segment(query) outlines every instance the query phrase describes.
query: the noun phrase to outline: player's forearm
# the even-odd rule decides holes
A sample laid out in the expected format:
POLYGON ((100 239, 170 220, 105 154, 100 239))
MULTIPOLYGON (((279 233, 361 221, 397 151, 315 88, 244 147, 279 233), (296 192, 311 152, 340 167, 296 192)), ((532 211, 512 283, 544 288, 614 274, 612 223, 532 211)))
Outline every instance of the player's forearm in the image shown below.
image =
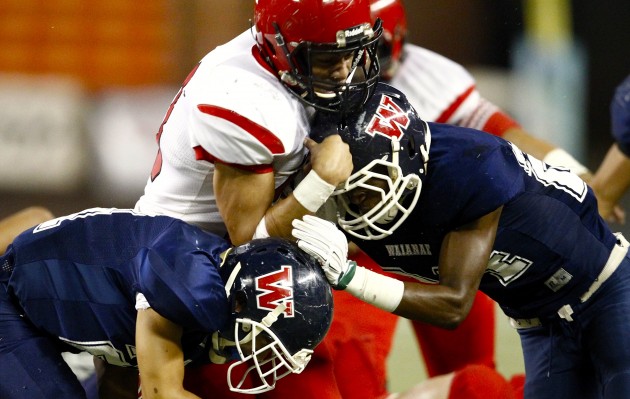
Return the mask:
POLYGON ((473 301, 471 296, 459 293, 451 288, 439 285, 432 285, 409 282, 405 282, 405 288, 403 297, 399 305, 393 313, 402 317, 427 323, 447 329, 454 329, 464 320, 470 311, 473 301))
POLYGON ((397 315, 425 322, 449 329, 457 327, 467 316, 471 308, 482 277, 487 267, 487 261, 492 250, 501 213, 504 208, 500 207, 493 211, 448 233, 444 238, 440 248, 439 269, 440 283, 436 285, 425 285, 418 283, 405 283, 405 290, 400 304, 395 311, 397 315))
POLYGON ((546 141, 533 136, 519 127, 514 127, 505 131, 503 138, 513 143, 523 151, 541 160, 551 151, 556 148, 554 145, 546 141))
POLYGON ((590 185, 596 193, 599 200, 605 201, 615 205, 630 186, 630 159, 622 153, 617 145, 613 144, 606 155, 604 159, 591 180, 590 185))
POLYGON ((139 310, 137 314, 136 331, 136 345, 138 365, 143 399, 180 399, 199 398, 183 388, 184 371, 184 359, 181 344, 181 339, 183 331, 182 327, 161 316, 151 308, 139 310))
POLYGON ((560 166, 565 167, 578 175, 584 180, 589 182, 591 175, 589 170, 572 156, 564 150, 559 148, 548 142, 532 135, 519 127, 515 127, 507 130, 503 136, 505 139, 513 143, 523 151, 553 166, 560 166))
POLYGON ((314 214, 325 203, 332 193, 335 186, 323 180, 315 170, 311 170, 301 182, 297 186, 289 196, 276 202, 265 214, 264 218, 259 224, 256 229, 255 239, 267 236, 276 236, 292 239, 292 220, 299 219, 308 214, 314 214))
MULTIPOLYGON (((360 266, 356 266, 355 270, 347 273, 351 281, 342 289, 363 301, 384 310, 408 319, 424 322, 448 329, 453 329, 464 320, 471 308, 474 296, 442 285, 434 285, 406 282, 404 283, 394 278, 374 272, 360 266)), ((339 281, 343 285, 343 278, 339 281)))
POLYGON ((268 236, 281 237, 293 239, 291 233, 292 227, 291 223, 293 219, 301 219, 304 215, 312 213, 308 210, 297 201, 293 194, 292 194, 278 201, 266 212, 264 219, 260 222, 264 224, 264 229, 266 231, 261 232, 261 226, 257 230, 256 237, 261 237, 267 234, 268 236))

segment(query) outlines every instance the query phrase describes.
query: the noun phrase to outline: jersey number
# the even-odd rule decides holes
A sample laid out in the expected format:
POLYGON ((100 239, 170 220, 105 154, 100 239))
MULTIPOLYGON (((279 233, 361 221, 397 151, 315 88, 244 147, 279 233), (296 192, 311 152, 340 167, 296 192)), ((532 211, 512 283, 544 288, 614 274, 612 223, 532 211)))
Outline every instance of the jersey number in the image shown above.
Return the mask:
POLYGON ((580 203, 584 200, 588 191, 586 183, 579 177, 565 168, 551 166, 531 156, 524 153, 517 147, 514 144, 510 143, 513 152, 519 164, 528 174, 532 176, 541 183, 546 186, 552 186, 567 193, 576 199, 580 203))
POLYGON ((518 278, 530 267, 533 262, 527 259, 517 256, 513 256, 510 254, 498 251, 492 251, 486 271, 489 274, 497 278, 504 287, 518 278))
POLYGON ((160 126, 157 134, 156 135, 156 140, 158 144, 158 150, 151 173, 151 181, 154 181, 156 177, 160 174, 162 167, 162 155, 160 147, 160 141, 164 126, 167 122, 173 110, 175 105, 183 92, 184 89, 194 75, 200 64, 199 62, 195 67, 189 74, 183 83, 168 109, 163 121, 160 126))

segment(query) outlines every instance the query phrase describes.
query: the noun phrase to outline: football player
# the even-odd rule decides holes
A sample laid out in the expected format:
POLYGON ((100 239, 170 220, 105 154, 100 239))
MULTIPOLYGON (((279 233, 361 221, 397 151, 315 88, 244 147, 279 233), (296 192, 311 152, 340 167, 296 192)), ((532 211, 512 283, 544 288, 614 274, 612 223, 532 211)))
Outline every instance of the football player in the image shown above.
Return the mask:
POLYGON ((452 330, 466 319, 479 289, 497 302, 519 333, 525 360, 525 397, 538 399, 565 397, 596 398, 619 398, 630 392, 630 341, 626 316, 630 310, 630 261, 627 240, 613 233, 598 213, 596 197, 583 180, 566 168, 551 166, 521 151, 515 144, 477 130, 422 121, 401 91, 381 83, 363 111, 340 123, 325 117, 313 129, 339 134, 350 146, 355 172, 336 193, 339 207, 338 224, 357 245, 386 270, 413 277, 417 282, 404 282, 369 271, 346 260, 347 240, 332 224, 309 215, 293 223, 300 247, 322 259, 322 264, 331 284, 369 303, 400 316, 452 330))
MULTIPOLYGON (((591 178, 589 171, 565 151, 528 133, 509 115, 484 97, 477 89, 473 76, 461 65, 430 50, 406 42, 407 21, 404 7, 401 0, 370 0, 373 20, 379 17, 383 25, 383 33, 379 42, 378 55, 383 80, 404 92, 408 99, 424 120, 451 124, 478 129, 504 138, 516 144, 525 151, 552 165, 568 167, 587 181, 591 178)), ((376 309, 366 309, 353 297, 343 292, 335 292, 336 314, 330 334, 326 338, 326 342, 335 342, 337 347, 346 354, 335 366, 338 382, 348 385, 344 390, 344 398, 379 397, 386 394, 386 361, 395 331, 396 319, 376 309), (362 320, 343 318, 346 313, 351 314, 357 307, 361 308, 362 320), (362 371, 367 378, 357 379, 342 374, 345 369, 354 375, 362 371), (352 366, 347 366, 351 351, 357 353, 352 366), (367 379, 376 383, 363 383, 367 379)), ((495 368, 495 303, 480 291, 468 317, 457 330, 449 331, 413 320, 412 326, 420 347, 428 376, 442 375, 461 368, 468 364, 482 364, 495 368)), ((378 272, 378 267, 367 255, 351 246, 351 259, 378 272)))
POLYGON ((2 378, 0 397, 9 399, 26 398, 85 398, 86 394, 75 376, 62 360, 61 352, 87 352, 109 363, 107 376, 115 375, 120 380, 103 382, 101 397, 137 397, 139 372, 143 398, 160 398, 198 397, 183 388, 184 367, 206 362, 229 363, 227 383, 231 391, 253 394, 272 390, 277 380, 291 373, 300 373, 308 363, 314 348, 324 337, 332 318, 332 295, 329 285, 318 264, 289 240, 278 238, 259 239, 231 249, 226 240, 174 218, 142 215, 130 210, 94 208, 42 223, 18 236, 0 259, 0 371, 2 378), (252 374, 257 378, 243 378, 252 374))
MULTIPOLYGON (((273 236, 290 237, 292 219, 317 211, 337 185, 348 177, 352 169, 351 158, 346 144, 336 136, 317 144, 308 138, 311 119, 316 110, 327 112, 348 112, 361 106, 373 92, 379 75, 376 48, 381 32, 380 23, 372 23, 368 0, 304 0, 298 1, 256 0, 252 27, 232 40, 208 53, 187 77, 168 110, 157 134, 159 150, 143 195, 134 208, 145 213, 163 214, 178 218, 220 235, 227 234, 233 244, 238 245, 254 238, 273 236), (291 182, 292 176, 306 165, 307 155, 310 159, 307 176, 287 195, 279 195, 291 182)), ((291 378, 295 385, 280 384, 271 394, 274 398, 283 397, 342 398, 336 388, 330 364, 313 362, 325 368, 321 377, 310 383, 301 378, 291 378)), ((209 389, 208 378, 202 375, 189 376, 199 390, 209 389)), ((226 391, 222 397, 237 397, 226 391)))

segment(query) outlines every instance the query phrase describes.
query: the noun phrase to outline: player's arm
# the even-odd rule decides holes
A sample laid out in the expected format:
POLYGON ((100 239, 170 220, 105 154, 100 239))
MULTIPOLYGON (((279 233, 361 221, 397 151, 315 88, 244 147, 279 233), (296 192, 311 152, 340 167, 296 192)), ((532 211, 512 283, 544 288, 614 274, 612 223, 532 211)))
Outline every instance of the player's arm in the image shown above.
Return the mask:
POLYGON ((621 223, 625 222, 625 213, 616 211, 615 206, 626 191, 630 186, 630 159, 620 149, 616 143, 611 146, 604 159, 595 173, 590 185, 597 194, 599 211, 602 217, 612 221, 621 223))
POLYGON ((371 271, 347 260, 348 245, 344 235, 331 223, 315 217, 308 216, 293 222, 294 229, 292 233, 298 240, 298 246, 318 259, 327 277, 333 288, 345 290, 359 299, 385 310, 406 318, 430 323, 445 328, 454 328, 464 320, 469 312, 492 250, 502 207, 447 234, 442 244, 439 266, 440 284, 432 285, 400 281, 371 271))
POLYGON ((436 285, 429 285, 409 282, 405 282, 403 298, 393 313, 406 318, 427 322, 445 328, 455 328, 465 319, 470 310, 493 247, 502 207, 470 223, 450 232, 446 235, 442 244, 439 265, 440 282, 436 285))
POLYGON ((176 398, 199 398, 183 388, 184 371, 184 360, 181 346, 182 328, 160 315, 151 308, 143 309, 137 312, 136 333, 136 347, 143 399, 176 398))
POLYGON ((7 247, 17 236, 25 230, 30 228, 38 224, 54 218, 51 212, 45 208, 37 206, 34 206, 23 209, 8 216, 0 220, 0 255, 4 254, 7 247))
POLYGON ((598 204, 601 215, 608 220, 614 222, 625 222, 625 213, 615 206, 630 185, 630 74, 622 83, 618 85, 610 105, 612 131, 612 135, 615 140, 597 171, 591 185, 598 197, 598 204))
POLYGON ((348 145, 335 135, 327 138, 320 144, 307 138, 305 144, 311 153, 311 171, 290 195, 278 201, 272 205, 275 189, 273 172, 265 173, 255 173, 217 162, 215 166, 214 187, 218 208, 227 227, 232 243, 239 246, 255 237, 276 236, 291 238, 291 223, 293 219, 298 219, 307 214, 314 213, 325 201, 337 185, 346 180, 352 171, 352 163, 348 145))
POLYGON ((499 107, 486 99, 482 97, 477 101, 477 105, 468 112, 468 117, 462 119, 461 126, 469 127, 484 131, 503 138, 513 143, 523 151, 553 166, 562 166, 567 168, 579 176, 588 183, 592 177, 589 170, 563 149, 557 147, 551 143, 535 136, 526 130, 516 121, 499 107))
POLYGON ((559 148, 548 142, 532 135, 519 126, 514 126, 503 133, 503 138, 513 143, 523 151, 553 166, 562 166, 567 168, 582 178, 585 182, 589 183, 592 178, 591 172, 583 165, 563 149, 559 148))

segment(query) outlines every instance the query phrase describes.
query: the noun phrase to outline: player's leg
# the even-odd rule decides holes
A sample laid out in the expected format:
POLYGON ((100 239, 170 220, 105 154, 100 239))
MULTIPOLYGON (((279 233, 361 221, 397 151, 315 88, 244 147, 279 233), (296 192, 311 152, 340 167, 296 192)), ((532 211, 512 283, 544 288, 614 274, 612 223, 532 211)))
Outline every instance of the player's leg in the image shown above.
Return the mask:
POLYGON ((595 373, 591 363, 586 360, 587 355, 579 343, 579 331, 565 321, 557 317, 550 320, 544 321, 542 326, 527 328, 518 330, 523 350, 526 380, 524 390, 524 398, 532 399, 582 398, 580 399, 598 398, 595 373))
POLYGON ((229 365, 208 365, 186 368, 184 383, 186 389, 204 399, 220 398, 225 399, 250 399, 254 398, 263 399, 317 399, 322 398, 341 399, 342 397, 337 387, 333 370, 334 363, 330 344, 326 339, 316 347, 309 363, 303 372, 299 374, 290 374, 279 380, 273 390, 253 396, 249 394, 230 392, 227 381, 227 372, 229 365))
POLYGON ((210 364, 201 366, 187 366, 185 370, 184 387, 189 391, 204 399, 218 398, 233 399, 243 399, 247 398, 251 399, 252 395, 237 393, 230 391, 227 382, 227 373, 229 364, 221 365, 210 364))
POLYGON ((602 287, 603 292, 596 292, 592 299, 584 304, 578 321, 585 326, 582 332, 583 340, 585 344, 584 352, 588 353, 593 360, 596 375, 603 385, 601 389, 604 399, 626 397, 630 391, 630 337, 628 333, 630 329, 630 322, 628 318, 630 311, 630 260, 626 259, 602 287))
POLYGON ((416 399, 420 398, 433 399, 521 399, 522 397, 516 396, 513 388, 509 382, 501 375, 493 369, 482 365, 471 365, 457 371, 427 379, 406 391, 401 393, 393 395, 386 399, 416 399))
POLYGON ((387 396, 387 358, 390 352, 398 317, 367 304, 347 293, 341 291, 335 293, 335 319, 343 322, 343 326, 333 321, 330 334, 334 341, 336 354, 334 368, 337 384, 344 399, 381 398, 387 396), (344 334, 337 333, 338 328, 343 328, 344 334))
POLYGON ((0 398, 23 399, 67 399, 86 398, 86 394, 77 378, 63 359, 55 341, 47 337, 41 336, 34 327, 23 318, 7 296, 5 284, 0 285, 0 398))
POLYGON ((495 302, 482 293, 478 292, 469 315, 456 330, 447 330, 419 322, 412 322, 413 327, 426 365, 427 373, 430 377, 445 374, 460 369, 471 364, 481 364, 495 369, 495 302))
MULTIPOLYGON (((335 346, 336 355, 335 360, 335 374, 338 385, 344 399, 381 398, 387 396, 387 358, 390 352, 397 323, 398 317, 366 303, 343 291, 334 292, 335 306, 334 318, 329 335, 331 340, 335 346)), ((361 250, 353 254, 350 258, 362 266, 377 272, 384 273, 380 267, 361 250)))
POLYGON ((278 381, 274 390, 258 395, 258 399, 319 399, 324 398, 329 399, 343 399, 338 387, 333 368, 336 355, 332 346, 328 335, 315 349, 310 361, 302 373, 289 375, 278 381))

